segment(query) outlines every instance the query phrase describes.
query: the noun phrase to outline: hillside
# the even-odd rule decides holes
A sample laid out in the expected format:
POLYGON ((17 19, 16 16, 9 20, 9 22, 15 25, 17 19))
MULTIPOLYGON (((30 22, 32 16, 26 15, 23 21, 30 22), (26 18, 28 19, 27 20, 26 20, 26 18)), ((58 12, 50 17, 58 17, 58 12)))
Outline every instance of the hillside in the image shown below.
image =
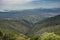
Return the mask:
POLYGON ((23 34, 31 36, 34 34, 34 35, 37 34, 35 35, 40 34, 46 32, 55 32, 55 33, 60 35, 60 30, 59 32, 60 28, 60 15, 58 15, 56 16, 47 18, 34 24, 33 23, 29 21, 24 19, 20 20, 0 20, 0 29, 2 29, 8 31, 12 31, 12 32, 20 34, 20 33, 23 34))
POLYGON ((0 20, 0 29, 1 29, 14 32, 19 34, 20 33, 24 34, 28 33, 31 27, 29 26, 30 27, 26 27, 28 26, 27 22, 23 21, 15 20, 0 20))
POLYGON ((60 15, 57 15, 57 16, 44 19, 44 20, 37 22, 35 26, 32 30, 33 33, 36 34, 40 34, 46 32, 53 32, 59 35, 60 35, 60 15))

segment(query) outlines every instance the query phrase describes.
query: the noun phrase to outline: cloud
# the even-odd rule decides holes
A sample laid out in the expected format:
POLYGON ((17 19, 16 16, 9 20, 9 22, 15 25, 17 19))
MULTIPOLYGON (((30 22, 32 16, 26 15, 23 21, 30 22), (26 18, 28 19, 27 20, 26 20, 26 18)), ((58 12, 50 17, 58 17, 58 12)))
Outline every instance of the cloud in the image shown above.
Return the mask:
POLYGON ((58 7, 56 8, 60 7, 60 1, 58 0, 0 0, 0 10, 21 10, 30 9, 43 7, 41 8, 54 8, 58 7))
POLYGON ((2 0, 3 4, 22 4, 27 3, 32 1, 34 0, 2 0))
POLYGON ((38 1, 60 1, 60 0, 35 0, 38 1))
POLYGON ((24 6, 30 2, 34 1, 32 0, 0 0, 0 10, 6 10, 4 9, 9 10, 20 10, 18 9, 22 10, 20 9, 27 9, 25 7, 29 8, 26 6, 24 6))
POLYGON ((60 0, 43 0, 46 1, 56 1, 56 2, 60 1, 60 0))

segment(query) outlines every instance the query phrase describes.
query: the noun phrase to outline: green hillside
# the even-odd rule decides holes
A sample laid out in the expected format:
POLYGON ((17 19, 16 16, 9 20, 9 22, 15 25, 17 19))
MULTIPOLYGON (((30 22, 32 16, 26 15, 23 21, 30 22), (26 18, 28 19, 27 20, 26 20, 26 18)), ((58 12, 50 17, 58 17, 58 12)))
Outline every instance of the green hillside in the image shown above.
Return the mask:
POLYGON ((60 40, 60 35, 59 37, 60 33, 60 15, 58 15, 53 17, 47 18, 34 24, 31 22, 24 19, 20 20, 0 20, 0 39, 2 40, 6 40, 4 39, 9 40, 14 40, 12 39, 17 40, 51 40, 49 39, 54 40, 60 40), (43 37, 44 37, 44 38, 43 39, 43 37))
POLYGON ((60 35, 60 15, 58 15, 54 17, 47 18, 39 22, 37 22, 35 26, 32 30, 33 33, 36 34, 41 34, 45 32, 53 32, 59 35, 60 35))
POLYGON ((10 20, 0 20, 0 29, 1 29, 14 32, 17 33, 21 33, 25 34, 28 33, 30 28, 22 24, 24 23, 24 22, 17 20, 19 21, 14 20, 16 21, 10 20))
POLYGON ((24 19, 20 20, 0 20, 0 29, 6 30, 7 31, 11 31, 15 33, 20 34, 20 33, 23 34, 31 36, 34 34, 35 35, 36 34, 40 34, 46 32, 55 32, 55 33, 60 35, 60 30, 59 32, 60 28, 60 15, 58 15, 54 17, 47 18, 34 24, 33 23, 28 21, 24 19))

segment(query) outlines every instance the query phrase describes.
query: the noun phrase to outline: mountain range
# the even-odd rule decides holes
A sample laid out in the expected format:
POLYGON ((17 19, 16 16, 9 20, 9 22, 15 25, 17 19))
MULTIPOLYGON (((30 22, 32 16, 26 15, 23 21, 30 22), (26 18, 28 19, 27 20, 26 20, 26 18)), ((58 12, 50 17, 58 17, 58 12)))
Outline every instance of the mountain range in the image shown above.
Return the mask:
POLYGON ((14 11, 4 12, 0 12, 0 29, 8 31, 11 31, 18 34, 23 33, 21 34, 30 35, 28 36, 36 35, 46 32, 53 32, 59 35, 60 35, 60 30, 59 32, 60 28, 60 9, 53 8, 55 9, 36 9, 30 10, 18 11, 14 11))
POLYGON ((5 20, 18 20, 25 19, 29 21, 32 21, 33 23, 37 23, 36 22, 45 18, 53 16, 58 15, 60 14, 60 8, 56 8, 46 9, 40 8, 38 9, 32 9, 19 11, 7 11, 9 10, 2 12, 1 10, 0 15, 0 20, 4 19, 5 20))

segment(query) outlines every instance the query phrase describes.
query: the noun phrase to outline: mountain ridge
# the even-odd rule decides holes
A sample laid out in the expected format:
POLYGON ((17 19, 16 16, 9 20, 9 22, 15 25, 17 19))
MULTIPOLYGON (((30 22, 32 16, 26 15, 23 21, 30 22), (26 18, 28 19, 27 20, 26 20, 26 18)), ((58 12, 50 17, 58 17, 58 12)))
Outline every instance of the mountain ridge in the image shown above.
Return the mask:
POLYGON ((33 23, 37 23, 36 22, 45 18, 53 16, 58 15, 60 14, 60 8, 58 8, 46 9, 38 8, 40 9, 32 9, 20 11, 12 11, 4 12, 0 12, 0 20, 20 20, 25 19, 29 21, 32 21, 33 23))
POLYGON ((60 28, 59 30, 60 26, 60 15, 58 15, 53 17, 47 18, 39 22, 37 22, 35 27, 33 31, 36 31, 33 33, 37 34, 38 34, 46 32, 53 32, 59 35, 60 35, 60 30, 59 32, 60 28), (35 33, 35 32, 36 32, 37 33, 35 33))

